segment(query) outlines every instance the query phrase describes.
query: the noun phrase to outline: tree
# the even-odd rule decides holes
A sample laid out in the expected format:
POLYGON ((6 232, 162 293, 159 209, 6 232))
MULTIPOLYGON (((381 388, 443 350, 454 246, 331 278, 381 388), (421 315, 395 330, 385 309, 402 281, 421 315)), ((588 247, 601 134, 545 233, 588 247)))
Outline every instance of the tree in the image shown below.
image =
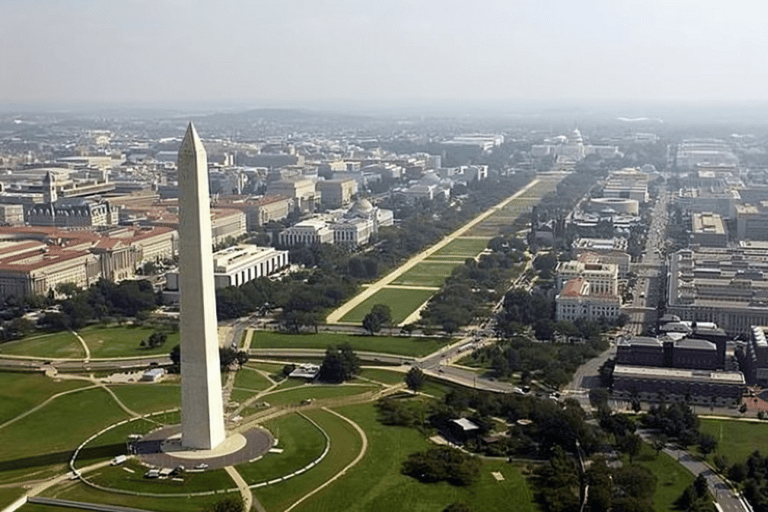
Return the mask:
POLYGON ((232 495, 222 499, 214 503, 205 509, 205 512, 245 512, 245 505, 241 496, 239 495, 232 495))
POLYGON ((327 348, 326 353, 318 374, 318 379, 325 382, 340 383, 351 379, 358 373, 360 365, 359 359, 352 349, 350 343, 342 343, 339 347, 331 346, 327 348))
POLYGON ((632 463, 634 458, 639 454, 642 448, 642 440, 638 434, 631 433, 624 436, 620 441, 620 447, 624 452, 628 454, 629 458, 630 464, 632 463))
POLYGON ((426 451, 411 454, 402 466, 402 473, 412 477, 424 483, 431 483, 445 481, 453 485, 462 486, 472 485, 479 477, 481 464, 480 460, 457 449, 446 446, 440 446, 426 451))
POLYGON ((663 434, 659 434, 658 436, 654 437, 652 441, 652 445, 655 450, 657 457, 666 445, 668 441, 668 437, 663 434))
POLYGON ((164 332, 155 331, 146 340, 142 340, 140 344, 141 348, 153 349, 162 346, 167 340, 167 334, 164 332))
POLYGON ((412 367, 407 373, 405 377, 405 382, 409 389, 415 391, 419 391, 423 386, 425 379, 424 374, 420 368, 416 367, 412 367))
POLYGON ((712 435, 707 433, 703 433, 699 435, 698 444, 699 448, 704 455, 707 455, 715 451, 717 446, 717 442, 716 438, 712 435))
POLYGON ((442 512, 471 512, 471 508, 465 503, 461 502, 454 502, 446 507, 442 512))
POLYGON ((178 365, 179 365, 181 360, 180 349, 180 345, 178 344, 171 349, 169 356, 173 364, 178 365))
POLYGON ((392 321, 391 310, 389 306, 384 304, 375 304, 370 311, 364 318, 362 324, 365 329, 370 332, 371 335, 381 330, 382 327, 391 324, 392 321))

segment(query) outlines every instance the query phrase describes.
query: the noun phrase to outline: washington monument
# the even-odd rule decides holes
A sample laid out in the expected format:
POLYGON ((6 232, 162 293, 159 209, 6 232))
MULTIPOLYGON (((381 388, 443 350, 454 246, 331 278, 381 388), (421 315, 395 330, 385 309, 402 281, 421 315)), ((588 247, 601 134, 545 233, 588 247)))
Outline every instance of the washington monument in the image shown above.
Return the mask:
POLYGON ((184 448, 206 450, 214 448, 225 439, 216 311, 212 249, 210 206, 208 179, 207 154, 191 122, 180 147, 178 156, 180 267, 180 294, 181 376, 182 398, 181 414, 182 432, 181 443, 184 448))

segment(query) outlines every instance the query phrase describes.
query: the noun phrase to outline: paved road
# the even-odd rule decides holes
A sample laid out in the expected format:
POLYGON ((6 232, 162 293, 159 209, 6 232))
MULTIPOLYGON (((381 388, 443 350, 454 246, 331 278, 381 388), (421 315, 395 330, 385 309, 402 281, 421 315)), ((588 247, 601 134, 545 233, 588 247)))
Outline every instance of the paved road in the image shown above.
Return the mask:
MULTIPOLYGON (((749 508, 745 505, 740 496, 736 493, 708 466, 690 454, 686 451, 671 446, 667 446, 663 451, 677 461, 694 475, 703 474, 707 481, 710 491, 718 504, 724 512, 751 512, 749 508)), ((645 441, 651 442, 652 434, 644 430, 637 431, 645 441)))

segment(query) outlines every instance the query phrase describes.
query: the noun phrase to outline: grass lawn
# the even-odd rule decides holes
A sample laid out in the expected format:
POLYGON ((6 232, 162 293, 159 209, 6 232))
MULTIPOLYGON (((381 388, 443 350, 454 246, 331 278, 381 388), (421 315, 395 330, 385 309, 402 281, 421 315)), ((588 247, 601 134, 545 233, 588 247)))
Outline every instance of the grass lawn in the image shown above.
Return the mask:
POLYGON ((259 392, 257 391, 247 390, 243 389, 233 388, 233 389, 230 395, 230 402, 234 402, 238 404, 241 404, 259 392))
POLYGON ((87 386, 91 384, 84 381, 51 379, 40 374, 4 372, 0 374, 0 425, 38 405, 58 393, 87 386))
MULTIPOLYGON (((81 452, 84 456, 82 461, 78 456, 75 466, 79 468, 82 468, 90 464, 99 458, 104 459, 110 459, 118 455, 122 455, 126 454, 126 441, 129 435, 134 434, 139 434, 144 435, 157 428, 158 424, 145 419, 138 419, 115 427, 108 430, 86 444, 81 452)), ((164 420, 163 415, 153 417, 155 421, 160 422, 164 420)))
POLYGON ((456 238, 444 247, 435 252, 432 256, 461 256, 465 258, 478 256, 477 255, 487 248, 490 238, 456 238))
POLYGON ((277 391, 287 389, 295 388, 300 386, 304 386, 307 382, 303 379, 293 378, 287 378, 278 384, 272 391, 277 391))
POLYGON ((251 485, 281 477, 292 473, 304 467, 321 455, 326 446, 326 439, 322 432, 310 422, 298 414, 291 414, 269 421, 264 425, 279 441, 277 447, 283 449, 283 453, 267 453, 259 460, 251 463, 239 465, 236 468, 243 478, 251 485))
POLYGON ((89 326, 78 332, 88 345, 92 358, 103 358, 168 354, 173 346, 179 343, 179 333, 170 333, 165 344, 154 349, 143 349, 139 346, 141 341, 147 339, 156 329, 138 326, 112 326, 108 327, 96 326, 89 326))
POLYGON ((15 501, 23 495, 25 491, 25 489, 18 487, 14 488, 0 488, 0 509, 3 509, 15 501))
POLYGON ((244 366, 261 370, 266 372, 271 375, 280 373, 284 365, 280 364, 263 362, 257 362, 253 360, 249 362, 244 366))
MULTIPOLYGON (((190 498, 155 498, 134 496, 104 492, 91 488, 80 482, 67 481, 63 484, 45 492, 43 496, 77 501, 108 504, 125 507, 129 507, 157 512, 200 512, 213 503, 220 500, 227 495, 209 496, 198 496, 190 498)), ((58 512, 64 509, 58 508, 43 508, 27 509, 30 505, 26 505, 20 510, 25 511, 58 512)), ((234 487, 233 483, 228 487, 234 487)))
POLYGON ((170 383, 166 384, 158 383, 137 383, 135 384, 113 385, 109 387, 127 407, 138 413, 143 414, 180 407, 181 403, 181 388, 179 383, 170 383))
MULTIPOLYGON (((338 473, 358 455, 362 446, 362 440, 359 435, 349 423, 329 412, 318 409, 306 411, 306 415, 316 422, 328 435, 332 439, 329 453, 317 466, 306 472, 281 483, 253 490, 254 495, 269 512, 278 512, 284 510, 300 497, 316 488, 338 473)), ((350 470, 353 474, 356 468, 350 470)))
POLYGON ((428 377, 424 381, 423 387, 419 391, 422 393, 433 396, 441 400, 447 393, 456 388, 463 389, 459 386, 452 386, 448 384, 434 380, 428 377))
MULTIPOLYGON (((366 351, 398 354, 408 356, 423 356, 436 351, 450 342, 451 340, 443 338, 402 337, 354 335, 341 333, 300 334, 294 335, 270 332, 257 332, 250 348, 317 349, 325 350, 328 346, 348 342, 355 351, 366 351)), ((281 370, 283 365, 277 365, 281 370)))
POLYGON ((356 422, 366 433, 369 444, 367 453, 360 462, 332 485, 309 498, 295 509, 299 512, 338 512, 365 511, 376 512, 384 510, 411 511, 439 511, 455 501, 464 501, 474 510, 512 510, 523 512, 533 512, 539 510, 532 502, 532 494, 521 471, 522 466, 496 461, 483 463, 480 481, 469 487, 455 487, 445 483, 423 484, 400 473, 401 465, 409 454, 428 449, 431 445, 416 429, 384 426, 376 420, 375 407, 371 404, 340 408, 338 411, 356 422), (490 474, 495 471, 501 472, 505 480, 499 483, 490 474))
POLYGON ((67 331, 62 331, 56 333, 37 335, 10 342, 4 343, 0 345, 0 354, 25 356, 47 358, 85 358, 85 352, 81 344, 71 332, 67 331))
MULTIPOLYGON (((0 479, 0 483, 16 482, 23 476, 28 478, 33 474, 40 477, 50 473, 52 469, 62 471, 72 452, 82 441, 105 426, 123 419, 127 416, 117 405, 111 396, 102 389, 90 389, 63 396, 45 406, 39 410, 0 430, 0 479)), ((89 454, 85 453, 83 458, 88 460, 89 454)))
POLYGON ((443 285, 447 277, 451 275, 453 269, 459 265, 463 264, 463 260, 459 261, 452 261, 448 262, 421 262, 416 265, 393 281, 392 284, 398 285, 439 287, 443 285))
POLYGON ((641 452, 635 459, 636 463, 649 469, 658 479, 654 497, 654 509, 658 511, 675 510, 674 501, 678 499, 685 488, 693 482, 694 475, 668 455, 661 453, 657 456, 651 445, 644 443, 641 452))
MULTIPOLYGON (((405 378, 405 373, 379 369, 362 369, 359 374, 359 376, 389 385, 403 383, 405 378)), ((365 382, 364 380, 359 382, 365 382)))
POLYGON ((701 419, 701 432, 713 435, 718 443, 716 451, 707 458, 711 462, 714 456, 718 454, 726 457, 730 464, 738 462, 744 462, 751 453, 757 450, 763 455, 768 454, 768 422, 764 423, 730 420, 708 419, 701 419))
POLYGON ((282 391, 271 392, 262 396, 263 399, 273 406, 278 405, 297 404, 304 400, 311 398, 317 400, 356 395, 379 389, 379 386, 369 385, 308 385, 282 391))
POLYGON ((108 466, 87 474, 87 478, 92 482, 107 488, 122 489, 136 492, 164 494, 172 494, 200 492, 234 488, 235 484, 224 469, 210 470, 200 473, 186 473, 181 477, 184 481, 176 481, 172 479, 146 479, 143 475, 148 469, 137 460, 130 460, 118 466, 108 466))
POLYGON ((269 387, 271 384, 268 379, 258 372, 246 366, 238 371, 236 375, 234 387, 260 391, 269 387))
MULTIPOLYGON (((383 288, 347 313, 340 321, 347 322, 361 323, 365 315, 369 313, 374 305, 379 304, 385 304, 389 306, 391 310, 393 323, 398 323, 402 321, 430 298, 436 292, 429 290, 383 288)), ((447 273, 443 275, 443 281, 445 276, 449 275, 452 267, 449 265, 443 265, 447 273)))

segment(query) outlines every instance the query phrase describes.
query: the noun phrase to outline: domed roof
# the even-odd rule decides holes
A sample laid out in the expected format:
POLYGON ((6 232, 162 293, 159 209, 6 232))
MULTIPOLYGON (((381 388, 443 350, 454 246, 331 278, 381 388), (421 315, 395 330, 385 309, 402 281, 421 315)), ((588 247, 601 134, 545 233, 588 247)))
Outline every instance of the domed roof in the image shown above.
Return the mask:
POLYGON ((356 201, 350 209, 350 213, 356 213, 367 214, 373 210, 373 206, 366 198, 361 198, 356 201))

